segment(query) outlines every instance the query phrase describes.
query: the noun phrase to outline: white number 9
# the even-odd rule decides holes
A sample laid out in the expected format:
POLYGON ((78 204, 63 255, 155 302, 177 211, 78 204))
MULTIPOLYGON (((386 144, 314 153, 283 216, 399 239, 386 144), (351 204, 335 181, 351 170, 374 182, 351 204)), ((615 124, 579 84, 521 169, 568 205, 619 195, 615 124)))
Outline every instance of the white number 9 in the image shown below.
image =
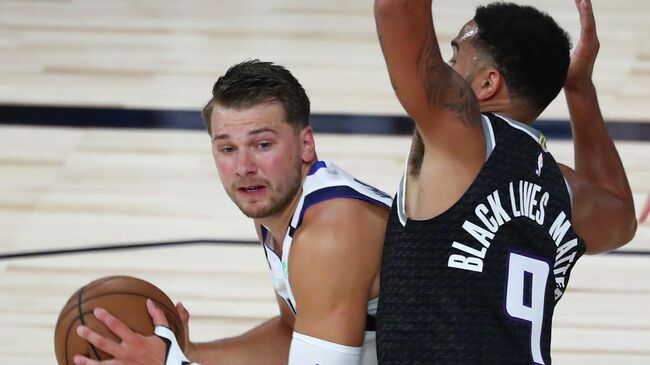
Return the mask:
POLYGON ((546 286, 550 269, 550 265, 545 261, 514 253, 510 253, 509 258, 506 292, 506 312, 513 318, 525 321, 531 323, 531 333, 530 340, 532 356, 534 363, 544 365, 541 349, 541 336, 542 332, 544 311, 546 286), (525 297, 525 286, 530 286, 529 297, 525 297))

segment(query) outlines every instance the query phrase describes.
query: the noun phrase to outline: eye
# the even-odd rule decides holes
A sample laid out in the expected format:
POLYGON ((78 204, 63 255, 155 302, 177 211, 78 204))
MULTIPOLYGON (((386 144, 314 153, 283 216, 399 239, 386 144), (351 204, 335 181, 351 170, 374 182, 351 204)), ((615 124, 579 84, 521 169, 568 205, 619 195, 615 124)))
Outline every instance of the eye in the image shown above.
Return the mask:
POLYGON ((457 63, 456 62, 455 58, 452 58, 448 60, 448 64, 451 66, 453 66, 457 63))
POLYGON ((234 152, 234 148, 231 146, 221 146, 223 147, 219 147, 218 150, 219 152, 225 154, 229 154, 233 152, 234 152))
POLYGON ((257 149, 264 150, 269 149, 272 145, 272 143, 270 142, 265 141, 257 144, 257 149))

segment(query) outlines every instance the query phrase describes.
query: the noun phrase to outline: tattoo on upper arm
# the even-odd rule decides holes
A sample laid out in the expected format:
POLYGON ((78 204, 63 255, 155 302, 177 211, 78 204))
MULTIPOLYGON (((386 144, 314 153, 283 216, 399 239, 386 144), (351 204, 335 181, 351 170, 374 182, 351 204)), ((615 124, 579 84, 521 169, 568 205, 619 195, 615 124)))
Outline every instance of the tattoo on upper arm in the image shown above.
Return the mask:
MULTIPOLYGON (((421 77, 429 105, 436 108, 450 110, 460 117, 463 122, 469 125, 480 123, 480 112, 477 99, 469 84, 442 59, 435 35, 432 28, 431 33, 425 38, 421 48, 421 52, 417 61, 423 71, 421 77)), ((392 88, 398 96, 400 94, 393 76, 393 72, 388 72, 392 88)), ((382 34, 378 29, 377 34, 383 54, 387 55, 382 34)))
POLYGON ((427 61, 425 72, 425 76, 423 80, 428 99, 429 104, 434 107, 447 109, 460 116, 463 122, 467 124, 474 124, 480 121, 479 117, 480 112, 477 99, 469 84, 460 75, 441 59, 439 55, 432 55, 427 61))

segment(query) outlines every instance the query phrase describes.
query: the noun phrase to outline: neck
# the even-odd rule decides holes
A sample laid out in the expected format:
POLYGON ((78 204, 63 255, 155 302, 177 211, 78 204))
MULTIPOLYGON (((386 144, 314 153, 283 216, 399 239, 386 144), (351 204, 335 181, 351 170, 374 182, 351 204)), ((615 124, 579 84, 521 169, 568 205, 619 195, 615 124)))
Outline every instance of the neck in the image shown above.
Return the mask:
POLYGON ((532 115, 522 102, 513 101, 513 98, 505 87, 502 87, 497 93, 486 99, 479 101, 480 112, 485 113, 487 112, 500 114, 508 117, 522 123, 530 125, 535 121, 536 116, 532 115))
POLYGON ((491 100, 481 101, 480 104, 480 109, 481 113, 495 113, 503 115, 520 122, 526 124, 531 125, 535 118, 531 118, 529 114, 522 110, 518 107, 512 104, 511 101, 507 100, 489 99, 491 100))

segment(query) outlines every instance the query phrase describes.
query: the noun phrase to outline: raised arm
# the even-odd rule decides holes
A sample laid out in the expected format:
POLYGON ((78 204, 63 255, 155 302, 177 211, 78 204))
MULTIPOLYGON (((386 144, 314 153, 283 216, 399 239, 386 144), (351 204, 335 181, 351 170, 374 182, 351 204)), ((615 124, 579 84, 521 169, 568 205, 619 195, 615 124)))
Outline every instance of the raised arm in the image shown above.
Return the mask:
POLYGON ((575 171, 565 166, 562 169, 573 190, 574 198, 573 220, 576 231, 586 241, 588 253, 599 253, 615 249, 630 241, 634 236, 636 229, 636 220, 632 195, 623 165, 612 140, 609 135, 600 110, 595 87, 592 81, 592 73, 599 47, 591 0, 575 0, 580 16, 581 29, 580 38, 572 55, 569 70, 564 88, 570 115, 574 141, 575 159, 575 171))
POLYGON ((416 123, 418 130, 423 137, 425 145, 449 143, 449 136, 465 134, 468 127, 479 125, 479 114, 478 103, 468 83, 450 67, 442 58, 432 20, 431 0, 375 0, 374 10, 378 35, 393 87, 400 102, 408 114, 416 123))
POLYGON ((306 213, 301 227, 294 237, 289 265, 289 278, 296 301, 297 313, 289 364, 311 364, 322 363, 348 365, 358 363, 361 357, 364 338, 367 307, 372 285, 379 270, 387 210, 362 201, 349 199, 332 199, 313 206, 306 213))

